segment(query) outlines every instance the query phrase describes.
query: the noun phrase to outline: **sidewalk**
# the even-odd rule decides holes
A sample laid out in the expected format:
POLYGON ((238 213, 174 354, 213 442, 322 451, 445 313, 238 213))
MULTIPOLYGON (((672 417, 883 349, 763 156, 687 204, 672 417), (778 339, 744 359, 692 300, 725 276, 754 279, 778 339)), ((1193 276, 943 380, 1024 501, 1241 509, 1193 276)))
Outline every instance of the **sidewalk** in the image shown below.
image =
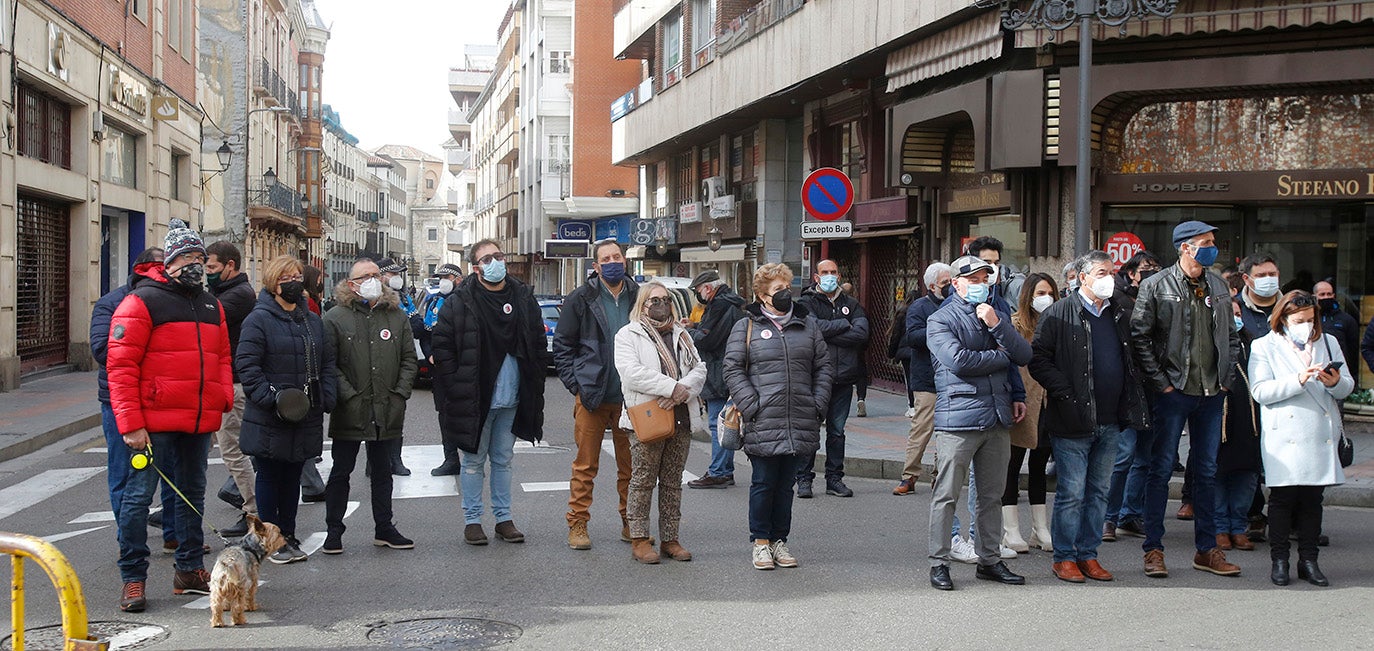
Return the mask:
POLYGON ((17 390, 0 394, 0 462, 28 454, 69 436, 101 425, 100 404, 96 398, 97 373, 92 371, 67 374, 26 383, 17 390))

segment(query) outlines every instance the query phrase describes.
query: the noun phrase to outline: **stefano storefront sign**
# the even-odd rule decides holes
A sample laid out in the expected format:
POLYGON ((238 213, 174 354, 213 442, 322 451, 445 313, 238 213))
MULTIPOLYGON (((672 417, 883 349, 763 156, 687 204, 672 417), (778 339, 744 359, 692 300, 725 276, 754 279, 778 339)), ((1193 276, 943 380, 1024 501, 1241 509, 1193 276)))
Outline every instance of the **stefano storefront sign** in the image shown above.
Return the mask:
POLYGON ((1191 174, 1107 175, 1101 181, 1101 199, 1105 201, 1138 201, 1144 198, 1161 200, 1190 199, 1233 201, 1315 201, 1368 200, 1374 197, 1374 170, 1321 170, 1242 172, 1191 174))

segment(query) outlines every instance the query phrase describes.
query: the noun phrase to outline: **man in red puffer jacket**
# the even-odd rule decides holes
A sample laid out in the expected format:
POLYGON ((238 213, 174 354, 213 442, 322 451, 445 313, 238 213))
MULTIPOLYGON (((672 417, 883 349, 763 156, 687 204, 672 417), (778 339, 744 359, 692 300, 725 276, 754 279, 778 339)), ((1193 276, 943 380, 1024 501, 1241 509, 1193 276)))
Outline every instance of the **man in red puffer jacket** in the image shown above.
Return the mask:
MULTIPOLYGON (((152 464, 170 477, 186 498, 177 500, 174 594, 209 594, 209 573, 204 569, 202 521, 207 459, 213 433, 220 429, 222 415, 233 408, 232 358, 224 312, 217 300, 203 289, 205 250, 201 237, 175 218, 165 241, 165 263, 140 264, 134 272, 145 277, 119 305, 111 321, 107 360, 111 404, 119 431, 128 447, 144 452, 151 447, 152 464)), ((140 612, 146 607, 145 588, 149 551, 146 543, 148 510, 159 476, 152 467, 130 474, 117 520, 120 555, 118 562, 124 585, 120 606, 125 612, 140 612)))

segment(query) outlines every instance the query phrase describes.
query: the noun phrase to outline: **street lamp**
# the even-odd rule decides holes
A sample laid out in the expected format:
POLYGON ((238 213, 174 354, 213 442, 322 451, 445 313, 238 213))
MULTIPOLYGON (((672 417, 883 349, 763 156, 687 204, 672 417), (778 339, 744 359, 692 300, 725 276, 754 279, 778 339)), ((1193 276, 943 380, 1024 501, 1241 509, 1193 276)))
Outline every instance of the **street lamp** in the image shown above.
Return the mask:
POLYGON ((712 224, 707 233, 707 246, 712 252, 719 251, 722 245, 722 231, 717 227, 714 219, 712 219, 712 224))
POLYGON ((227 170, 231 162, 232 154, 232 149, 227 140, 222 140, 222 144, 216 151, 221 173, 227 170))
POLYGON ((270 190, 271 188, 276 186, 278 178, 273 168, 269 166, 267 170, 263 175, 264 187, 270 190))
POLYGON ((1078 122, 1075 209, 1075 255, 1085 254, 1089 249, 1091 161, 1091 79, 1092 45, 1091 23, 1094 18, 1104 25, 1118 27, 1125 33, 1124 24, 1132 19, 1167 18, 1174 13, 1179 0, 1033 0, 1028 10, 1019 9, 1020 0, 975 0, 975 6, 982 8, 1000 7, 1002 27, 1010 32, 1027 25, 1037 28, 1043 27, 1055 32, 1065 31, 1076 23, 1079 28, 1079 80, 1077 118, 1078 122))

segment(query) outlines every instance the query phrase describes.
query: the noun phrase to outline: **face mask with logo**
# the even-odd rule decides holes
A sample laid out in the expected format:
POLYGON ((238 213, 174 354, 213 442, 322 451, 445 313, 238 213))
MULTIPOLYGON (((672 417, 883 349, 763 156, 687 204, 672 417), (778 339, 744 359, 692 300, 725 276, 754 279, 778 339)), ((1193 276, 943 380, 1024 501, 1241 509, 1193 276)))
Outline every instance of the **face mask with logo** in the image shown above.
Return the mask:
POLYGON ((282 299, 289 303, 293 304, 298 303, 304 292, 304 285, 302 281, 289 281, 280 284, 279 289, 279 293, 282 299))
POLYGON ((621 262, 608 262, 599 264, 599 274, 603 281, 612 285, 616 285, 623 281, 625 277, 625 265, 621 262))
POLYGON ((438 287, 440 294, 449 294, 453 292, 455 286, 452 280, 445 278, 440 280, 438 287))
POLYGON ((205 271, 203 263, 190 263, 178 269, 176 277, 168 275, 171 280, 177 284, 185 288, 200 288, 205 278, 205 271))
POLYGON ((399 275, 396 275, 389 278, 387 282, 388 286, 392 289, 398 291, 402 290, 404 286, 404 281, 403 277, 399 275))
POLYGON ((1274 296, 1279 292, 1280 286, 1279 278, 1275 276, 1255 278, 1253 281, 1254 291, 1257 295, 1267 298, 1274 296))
POLYGON ((1089 287, 1093 294, 1098 298, 1104 300, 1110 299, 1114 292, 1115 286, 1114 278, 1110 275, 1093 280, 1089 287))
POLYGON ((1294 343, 1301 345, 1306 345, 1311 339, 1313 328, 1312 323, 1308 322, 1307 323, 1289 324, 1287 328, 1287 334, 1294 343))
POLYGON ((987 301, 989 293, 989 285, 981 283, 968 283, 965 299, 968 303, 975 305, 981 304, 987 301))
POLYGON ((772 307, 775 312, 781 314, 787 314, 792 308, 792 298, 789 290, 784 289, 774 293, 771 298, 772 307))
POLYGON ((357 292, 360 297, 367 301, 374 301, 381 297, 383 292, 383 286, 379 278, 369 278, 360 284, 357 292))
POLYGON ((1036 296, 1032 302, 1032 307, 1036 313, 1042 313, 1054 303, 1054 297, 1049 294, 1036 296))
POLYGON ((1194 247, 1194 251, 1193 256, 1195 261, 1203 267, 1211 267, 1215 262, 1218 255, 1218 249, 1214 246, 1208 246, 1206 247, 1194 247))
POLYGON ((486 265, 481 267, 481 275, 486 282, 492 284, 499 284, 506 278, 507 272, 506 261, 494 259, 486 265))
POLYGON ((1239 332, 1244 329, 1244 323, 1241 317, 1237 316, 1233 316, 1236 331, 1239 332))
POLYGON ((828 294, 836 292, 839 288, 839 279, 837 275, 824 275, 820 277, 818 285, 821 291, 828 294))
POLYGON ((213 289, 219 286, 222 281, 222 272, 207 273, 205 279, 207 286, 213 289))

